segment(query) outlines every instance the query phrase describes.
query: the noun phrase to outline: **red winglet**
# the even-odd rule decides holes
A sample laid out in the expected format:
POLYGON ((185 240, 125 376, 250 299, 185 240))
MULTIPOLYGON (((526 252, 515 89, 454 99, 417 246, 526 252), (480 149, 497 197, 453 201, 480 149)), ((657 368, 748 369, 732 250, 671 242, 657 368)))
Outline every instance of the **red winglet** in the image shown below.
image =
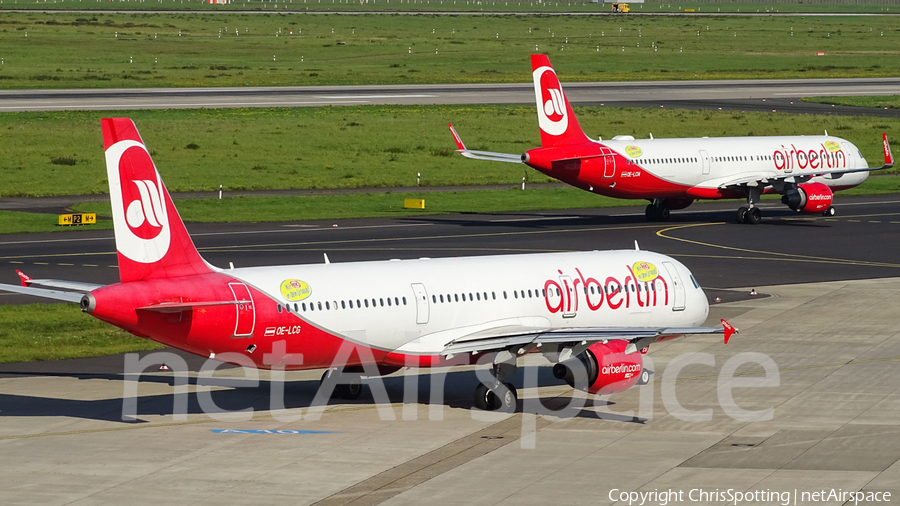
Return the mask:
POLYGON ((884 162, 885 166, 893 166, 894 160, 892 154, 887 137, 886 133, 883 133, 883 138, 884 158, 885 158, 884 162))
POLYGON ((725 320, 721 318, 721 322, 724 330, 724 343, 727 344, 732 334, 739 332, 737 328, 734 327, 725 320))
POLYGON ((466 149, 460 137, 459 137, 452 124, 448 123, 449 128, 453 136, 459 151, 465 151, 466 149))
POLYGON ((16 272, 21 279, 21 286, 26 287, 30 286, 31 282, 32 282, 32 278, 31 278, 20 270, 16 270, 16 272))

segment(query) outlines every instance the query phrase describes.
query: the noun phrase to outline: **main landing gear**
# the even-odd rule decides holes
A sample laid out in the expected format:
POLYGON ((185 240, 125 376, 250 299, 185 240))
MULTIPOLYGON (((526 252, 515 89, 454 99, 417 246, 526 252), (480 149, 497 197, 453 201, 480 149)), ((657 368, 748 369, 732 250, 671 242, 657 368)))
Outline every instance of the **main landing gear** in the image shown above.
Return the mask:
POLYGON ((489 381, 489 386, 483 383, 479 383, 475 390, 474 403, 474 407, 481 410, 490 411, 499 411, 509 413, 515 412, 517 405, 517 392, 514 386, 510 383, 501 381, 515 372, 516 368, 515 358, 513 357, 511 362, 494 363, 492 373, 492 381, 489 381))
POLYGON ((666 205, 664 199, 657 199, 652 200, 654 201, 646 207, 645 214, 647 221, 668 221, 670 214, 670 210, 666 205))
POLYGON ((320 387, 326 381, 335 381, 336 385, 334 386, 333 395, 345 400, 355 400, 360 398, 363 388, 360 374, 352 372, 342 371, 335 369, 328 369, 323 374, 320 380, 320 387))
POLYGON ((741 206, 737 211, 737 219, 738 223, 755 225, 760 223, 761 219, 761 214, 760 210, 757 206, 760 200, 761 194, 759 187, 747 187, 747 200, 748 206, 741 206))

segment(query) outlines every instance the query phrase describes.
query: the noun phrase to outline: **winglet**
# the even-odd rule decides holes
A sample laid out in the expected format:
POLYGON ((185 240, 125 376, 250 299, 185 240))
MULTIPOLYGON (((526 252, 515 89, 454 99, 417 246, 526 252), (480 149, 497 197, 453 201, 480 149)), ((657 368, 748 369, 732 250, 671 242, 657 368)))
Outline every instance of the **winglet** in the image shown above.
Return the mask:
POLYGON ((725 320, 721 318, 721 322, 724 330, 724 344, 727 344, 732 334, 740 332, 737 328, 734 327, 725 320))
POLYGON ((889 144, 886 133, 883 133, 884 162, 885 165, 884 168, 890 168, 894 166, 894 161, 892 153, 889 144))
POLYGON ((449 128, 453 136, 457 146, 458 151, 466 151, 466 149, 461 139, 455 130, 452 124, 448 123, 449 128))
POLYGON ((32 282, 32 278, 31 278, 20 270, 16 270, 16 274, 17 273, 21 280, 21 286, 26 287, 30 286, 31 282, 32 282))

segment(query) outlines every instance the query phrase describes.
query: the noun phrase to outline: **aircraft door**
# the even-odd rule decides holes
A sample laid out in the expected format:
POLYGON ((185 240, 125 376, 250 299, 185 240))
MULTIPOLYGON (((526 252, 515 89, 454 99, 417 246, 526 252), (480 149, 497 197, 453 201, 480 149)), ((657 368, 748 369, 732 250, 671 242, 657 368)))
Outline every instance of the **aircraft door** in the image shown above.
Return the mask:
POLYGON ((563 318, 572 318, 576 316, 578 299, 573 282, 570 276, 564 275, 560 277, 560 285, 563 291, 562 298, 563 309, 562 314, 563 318))
MULTIPOLYGON (((846 159, 846 168, 851 169, 855 169, 855 164, 856 156, 854 155, 855 149, 846 142, 842 144, 843 150, 843 154, 846 159)), ((842 169, 843 167, 838 166, 842 169)))
POLYGON ((664 261, 663 264, 671 279, 671 283, 673 290, 673 304, 672 311, 681 311, 685 309, 685 290, 676 268, 672 262, 664 261))
POLYGON ((704 150, 700 150, 699 153, 701 161, 702 167, 702 174, 707 176, 710 172, 710 161, 708 153, 704 150))
POLYGON ((427 291, 423 283, 413 283, 411 286, 413 290, 415 299, 417 316, 416 321, 417 324, 427 324, 429 320, 429 307, 427 291))
POLYGON ((610 154, 602 157, 604 161, 604 169, 603 178, 610 178, 614 177, 616 168, 616 158, 614 153, 610 153, 610 154))
POLYGON ((246 285, 242 283, 229 283, 229 286, 234 296, 234 301, 248 301, 246 302, 238 302, 235 306, 237 314, 236 317, 236 324, 233 337, 250 337, 253 333, 255 326, 255 309, 251 293, 246 285))

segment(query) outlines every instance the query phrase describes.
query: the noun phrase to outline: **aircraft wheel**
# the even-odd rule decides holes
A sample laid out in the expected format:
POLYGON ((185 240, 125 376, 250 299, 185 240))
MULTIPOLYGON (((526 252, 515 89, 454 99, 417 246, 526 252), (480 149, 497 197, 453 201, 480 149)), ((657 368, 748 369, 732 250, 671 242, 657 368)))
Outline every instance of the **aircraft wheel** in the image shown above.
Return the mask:
POLYGON ((659 221, 668 221, 670 216, 670 210, 666 207, 662 207, 658 209, 658 211, 657 218, 658 216, 659 221))
POLYGON ((741 206, 737 211, 737 222, 741 224, 747 223, 747 217, 749 209, 745 206, 741 206))
POLYGON ((492 405, 493 403, 491 397, 495 397, 488 387, 481 383, 475 388, 474 405, 476 409, 488 411, 489 410, 493 410, 492 405))
POLYGON ((650 375, 648 370, 644 369, 643 369, 640 376, 640 383, 641 385, 645 385, 649 383, 649 381, 650 375))
POLYGON ((568 368, 561 363, 557 363, 552 366, 552 370, 553 376, 557 379, 561 380, 565 379, 568 372, 568 368))
POLYGON ((650 204, 646 207, 645 212, 645 214, 646 220, 651 222, 656 220, 657 219, 655 206, 652 205, 654 204, 650 204))
POLYGON ((829 206, 827 210, 823 212, 823 216, 827 217, 831 217, 835 216, 836 212, 836 210, 833 206, 829 206))
POLYGON ((357 376, 353 376, 348 383, 338 385, 337 389, 341 398, 345 400, 355 400, 360 398, 362 391, 362 386, 361 379, 357 376))
POLYGON ((751 224, 755 225, 760 223, 761 219, 761 213, 758 207, 754 207, 749 210, 746 215, 747 224, 751 224))
POLYGON ((506 388, 506 392, 503 392, 502 395, 497 395, 493 396, 497 399, 497 408, 503 412, 508 413, 514 413, 517 407, 517 392, 514 386, 510 383, 502 383, 506 388))

